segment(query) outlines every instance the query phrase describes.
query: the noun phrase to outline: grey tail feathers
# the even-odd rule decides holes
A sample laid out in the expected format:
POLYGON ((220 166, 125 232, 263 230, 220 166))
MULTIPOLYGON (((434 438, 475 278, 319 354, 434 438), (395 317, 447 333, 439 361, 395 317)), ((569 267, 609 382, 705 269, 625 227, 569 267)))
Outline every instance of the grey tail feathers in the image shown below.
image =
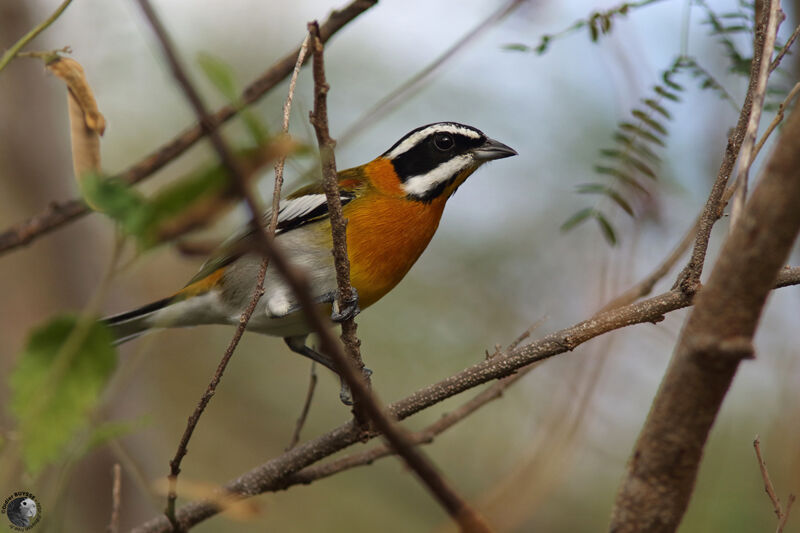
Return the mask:
POLYGON ((118 345, 140 336, 147 332, 152 326, 152 322, 148 320, 151 316, 171 303, 174 299, 170 297, 152 303, 133 310, 106 318, 102 320, 111 330, 115 338, 114 345, 118 345))

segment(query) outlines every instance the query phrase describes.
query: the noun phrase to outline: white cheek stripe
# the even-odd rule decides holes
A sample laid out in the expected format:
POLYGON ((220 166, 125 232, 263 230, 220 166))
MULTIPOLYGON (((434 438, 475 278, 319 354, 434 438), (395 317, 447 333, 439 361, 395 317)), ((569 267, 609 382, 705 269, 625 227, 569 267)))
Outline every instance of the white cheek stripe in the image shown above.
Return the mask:
POLYGON ((434 189, 440 184, 449 180, 454 176, 472 165, 472 156, 465 154, 453 158, 441 164, 425 174, 414 176, 406 180, 403 186, 406 193, 412 196, 423 197, 430 191, 434 189))
POLYGON ((418 144, 427 137, 433 133, 447 133, 463 135, 470 138, 477 139, 481 137, 480 133, 472 129, 454 124, 435 124, 430 126, 412 134, 404 140, 390 152, 385 157, 392 159, 406 152, 418 144))

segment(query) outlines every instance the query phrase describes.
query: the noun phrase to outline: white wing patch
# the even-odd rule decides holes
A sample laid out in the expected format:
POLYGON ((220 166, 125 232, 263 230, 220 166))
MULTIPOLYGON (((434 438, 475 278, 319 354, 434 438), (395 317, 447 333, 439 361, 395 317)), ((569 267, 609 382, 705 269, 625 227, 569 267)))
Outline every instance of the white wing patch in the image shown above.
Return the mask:
POLYGON ((460 172, 473 164, 473 157, 467 153, 453 158, 441 164, 427 173, 410 177, 406 181, 403 186, 406 193, 411 196, 422 197, 442 183, 446 182, 460 172))
MULTIPOLYGON (((302 197, 281 200, 279 204, 278 225, 278 232, 284 231, 305 223, 307 218, 309 219, 319 217, 327 214, 327 199, 325 194, 318 193, 301 196, 302 197)), ((354 198, 348 194, 341 194, 340 199, 343 206, 354 198)), ((271 212, 265 213, 265 223, 269 224, 271 217, 271 212)))
POLYGON ((460 135, 475 139, 481 138, 481 133, 474 129, 454 123, 436 123, 411 134, 387 154, 384 156, 389 159, 393 159, 409 150, 420 143, 420 142, 433 133, 448 133, 460 135))
POLYGON ((292 199, 284 199, 280 201, 279 206, 278 224, 284 223, 288 221, 304 217, 327 202, 325 194, 311 194, 292 199))

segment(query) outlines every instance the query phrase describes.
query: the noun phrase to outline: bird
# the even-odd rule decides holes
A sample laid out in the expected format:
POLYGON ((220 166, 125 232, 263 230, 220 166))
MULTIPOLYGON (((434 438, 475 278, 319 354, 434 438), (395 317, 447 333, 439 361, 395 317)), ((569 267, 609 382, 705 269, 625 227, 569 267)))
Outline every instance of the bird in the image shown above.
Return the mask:
MULTIPOLYGON (((337 286, 332 252, 332 239, 327 200, 320 183, 304 186, 279 202, 275 241, 293 264, 307 271, 313 298, 337 321, 350 317, 378 301, 400 282, 427 247, 438 227, 446 202, 474 171, 486 162, 517 155, 514 149, 487 136, 477 128, 455 122, 437 122, 416 128, 401 138, 382 154, 366 164, 340 171, 337 176, 343 216, 347 221, 346 236, 351 282, 357 296, 342 309, 336 309, 337 286)), ((118 345, 154 329, 212 324, 238 325, 243 311, 252 299, 262 258, 248 243, 256 238, 251 228, 226 240, 183 288, 171 296, 127 312, 104 319, 118 345)), ((247 325, 247 330, 283 338, 290 350, 337 371, 330 357, 307 345, 307 338, 312 332, 303 316, 297 299, 275 268, 269 264, 265 275, 264 292, 247 325)), ((271 220, 271 211, 264 214, 264 224, 271 220)))

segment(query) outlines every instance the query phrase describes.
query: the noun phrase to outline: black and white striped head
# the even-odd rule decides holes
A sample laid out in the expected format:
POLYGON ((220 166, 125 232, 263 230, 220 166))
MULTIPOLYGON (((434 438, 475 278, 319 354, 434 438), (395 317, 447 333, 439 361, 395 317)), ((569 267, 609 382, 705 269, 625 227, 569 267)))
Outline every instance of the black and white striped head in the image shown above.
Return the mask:
POLYGON ((489 138, 479 130, 470 126, 452 122, 440 122, 420 127, 410 132, 393 145, 382 157, 391 161, 407 196, 412 199, 429 203, 449 188, 451 194, 481 164, 491 160, 517 155, 516 151, 504 144, 489 138))

